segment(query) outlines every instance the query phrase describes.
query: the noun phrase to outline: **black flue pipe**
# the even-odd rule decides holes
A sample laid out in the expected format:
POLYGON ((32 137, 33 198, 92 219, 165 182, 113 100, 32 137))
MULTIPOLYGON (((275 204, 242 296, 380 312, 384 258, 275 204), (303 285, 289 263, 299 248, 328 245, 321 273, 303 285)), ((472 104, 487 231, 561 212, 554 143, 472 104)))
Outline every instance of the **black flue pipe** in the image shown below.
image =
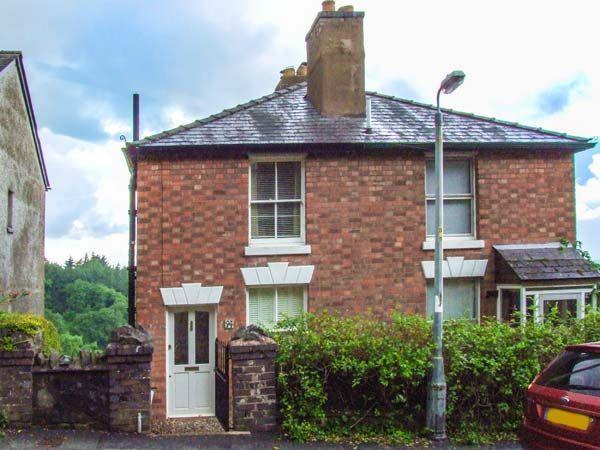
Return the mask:
MULTIPOLYGON (((135 296, 136 292, 136 263, 135 259, 136 239, 136 218, 137 214, 136 203, 136 171, 137 167, 136 160, 136 156, 132 156, 132 161, 130 172, 129 195, 129 234, 128 279, 128 324, 134 327, 136 326, 136 300, 135 296)), ((133 142, 139 141, 139 94, 135 93, 133 95, 133 142)))

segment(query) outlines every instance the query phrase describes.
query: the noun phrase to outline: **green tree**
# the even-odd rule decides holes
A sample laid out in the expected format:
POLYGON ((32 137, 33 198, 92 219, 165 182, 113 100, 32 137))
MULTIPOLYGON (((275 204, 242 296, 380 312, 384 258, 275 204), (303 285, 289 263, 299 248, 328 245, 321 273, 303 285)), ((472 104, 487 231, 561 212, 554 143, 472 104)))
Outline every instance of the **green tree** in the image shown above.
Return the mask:
POLYGON ((70 325, 71 332, 82 337, 85 344, 91 344, 96 343, 101 348, 106 346, 111 332, 114 328, 122 326, 126 324, 127 316, 127 302, 124 296, 117 294, 120 296, 112 306, 96 309, 92 309, 82 313, 74 315, 70 325))
POLYGON ((57 328, 65 354, 76 355, 80 349, 93 350, 100 350, 106 345, 111 331, 116 327, 124 325, 127 319, 127 270, 119 265, 111 265, 106 257, 92 253, 77 261, 70 258, 62 265, 54 263, 46 262, 46 316, 57 328))

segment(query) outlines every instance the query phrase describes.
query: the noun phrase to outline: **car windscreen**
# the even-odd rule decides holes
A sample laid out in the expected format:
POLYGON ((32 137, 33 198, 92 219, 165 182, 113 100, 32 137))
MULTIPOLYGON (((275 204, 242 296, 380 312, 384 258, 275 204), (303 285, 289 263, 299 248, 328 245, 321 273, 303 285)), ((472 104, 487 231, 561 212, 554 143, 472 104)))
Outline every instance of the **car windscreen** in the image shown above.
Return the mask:
POLYGON ((547 370, 543 372, 537 382, 538 385, 594 396, 600 397, 600 354, 584 351, 570 350, 562 353, 560 357, 549 366, 547 370))

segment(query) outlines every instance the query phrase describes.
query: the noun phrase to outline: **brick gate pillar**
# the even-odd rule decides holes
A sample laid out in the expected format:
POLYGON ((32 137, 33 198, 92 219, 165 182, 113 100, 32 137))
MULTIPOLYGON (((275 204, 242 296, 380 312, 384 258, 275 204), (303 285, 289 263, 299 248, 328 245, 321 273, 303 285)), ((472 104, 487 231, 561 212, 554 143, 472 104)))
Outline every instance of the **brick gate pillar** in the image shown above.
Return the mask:
POLYGON ((35 355, 35 351, 32 347, 26 346, 25 347, 14 351, 4 351, 0 352, 0 414, 4 410, 8 416, 9 426, 13 427, 22 428, 29 427, 32 421, 33 401, 32 403, 33 387, 33 382, 32 369, 35 355))
POLYGON ((113 333, 105 354, 109 372, 109 427, 110 431, 133 432, 138 432, 138 414, 141 414, 141 432, 150 432, 151 414, 151 384, 150 371, 153 349, 150 336, 142 330, 128 326, 116 329, 113 333))
POLYGON ((276 389, 276 382, 275 359, 277 355, 278 348, 275 342, 267 337, 262 337, 260 341, 252 340, 234 340, 229 343, 229 349, 231 361, 231 370, 233 421, 233 429, 239 431, 275 431, 278 427, 278 411, 276 389))

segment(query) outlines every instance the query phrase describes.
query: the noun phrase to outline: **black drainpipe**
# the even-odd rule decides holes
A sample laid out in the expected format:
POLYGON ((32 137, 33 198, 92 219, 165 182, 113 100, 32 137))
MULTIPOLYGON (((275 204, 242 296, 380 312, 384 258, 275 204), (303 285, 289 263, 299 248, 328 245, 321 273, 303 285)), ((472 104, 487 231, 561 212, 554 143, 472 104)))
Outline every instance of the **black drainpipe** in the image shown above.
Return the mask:
MULTIPOLYGON (((137 162, 137 156, 134 152, 131 163, 129 190, 129 250, 128 273, 128 323, 132 326, 136 327, 136 301, 135 297, 136 267, 135 255, 136 243, 136 219, 137 215, 136 202, 137 176, 136 178, 137 162)), ((133 142, 139 141, 139 94, 135 93, 133 96, 133 142)))

